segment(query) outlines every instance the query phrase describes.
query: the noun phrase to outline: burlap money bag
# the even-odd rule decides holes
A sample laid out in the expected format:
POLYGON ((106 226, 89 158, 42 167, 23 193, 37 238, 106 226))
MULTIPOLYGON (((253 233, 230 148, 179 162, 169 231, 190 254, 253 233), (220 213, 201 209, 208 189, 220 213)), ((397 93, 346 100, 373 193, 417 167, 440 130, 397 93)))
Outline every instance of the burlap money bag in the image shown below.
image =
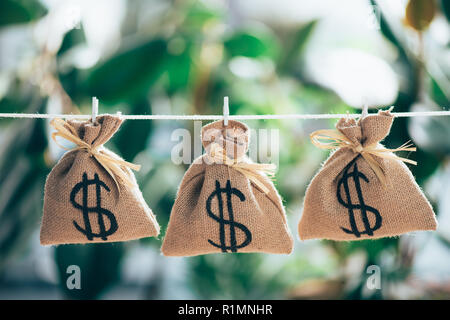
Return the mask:
POLYGON ((353 119, 340 119, 336 126, 346 143, 330 156, 308 186, 304 202, 303 213, 297 229, 302 240, 320 238, 335 240, 353 240, 372 239, 395 236, 416 230, 436 230, 437 223, 431 206, 415 181, 413 175, 403 161, 408 161, 408 159, 398 157, 392 152, 404 150, 415 150, 415 148, 386 149, 378 142, 388 136, 394 116, 388 111, 380 111, 376 114, 367 116, 357 122, 353 119))
POLYGON ((66 152, 47 177, 45 188, 43 216, 40 235, 41 245, 80 243, 109 242, 123 241, 159 235, 159 226, 152 212, 145 202, 137 184, 134 175, 128 166, 133 167, 112 152, 102 146, 107 142, 119 128, 122 122, 120 117, 108 115, 97 116, 96 123, 71 121, 64 122, 58 118, 59 132, 66 132, 74 142, 78 140, 78 148, 66 152))
POLYGON ((192 256, 204 254, 226 252, 261 252, 281 254, 289 254, 293 247, 293 240, 288 230, 285 213, 280 197, 271 180, 262 172, 254 169, 265 165, 253 163, 246 157, 249 141, 249 129, 245 124, 235 121, 229 121, 228 126, 224 128, 223 121, 216 121, 202 128, 202 141, 206 151, 204 155, 196 159, 186 173, 179 188, 176 200, 172 209, 169 223, 162 247, 162 253, 167 256, 192 256), (228 159, 223 162, 217 160, 217 151, 220 159, 228 159))

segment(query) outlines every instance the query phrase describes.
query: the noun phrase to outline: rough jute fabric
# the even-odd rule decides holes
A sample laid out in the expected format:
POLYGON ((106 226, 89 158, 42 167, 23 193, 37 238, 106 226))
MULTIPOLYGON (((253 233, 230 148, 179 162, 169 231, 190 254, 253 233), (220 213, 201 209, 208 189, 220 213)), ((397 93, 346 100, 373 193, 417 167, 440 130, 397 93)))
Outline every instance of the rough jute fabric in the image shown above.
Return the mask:
MULTIPOLYGON (((312 180, 306 192, 302 216, 297 229, 302 240, 320 238, 334 240, 353 240, 372 239, 395 236, 409 232, 421 230, 435 230, 437 226, 435 215, 430 204, 415 181, 413 175, 405 164, 399 160, 374 157, 379 164, 386 178, 387 183, 384 187, 362 155, 345 146, 332 154, 312 180)), ((338 121, 336 128, 356 145, 369 146, 378 143, 388 135, 393 121, 393 115, 388 111, 380 111, 375 115, 370 115, 358 121, 344 118, 338 121)))
POLYGON ((258 174, 258 178, 268 190, 267 195, 257 187, 242 173, 225 164, 211 163, 208 157, 208 152, 211 143, 220 143, 229 158, 238 159, 250 163, 249 159, 245 155, 248 149, 249 139, 249 130, 246 125, 236 121, 229 121, 228 126, 224 128, 223 121, 216 121, 202 128, 202 141, 207 153, 196 159, 186 173, 180 185, 175 203, 172 209, 169 223, 161 250, 165 256, 192 256, 204 254, 226 252, 261 252, 281 254, 289 254, 293 247, 293 239, 288 230, 285 212, 279 195, 270 179, 263 173, 258 174))
MULTIPOLYGON (((154 215, 145 202, 137 184, 133 173, 129 168, 121 167, 132 183, 131 187, 123 185, 120 179, 117 179, 119 188, 110 175, 86 149, 74 149, 66 153, 54 167, 47 178, 45 188, 43 216, 40 237, 42 245, 125 241, 139 238, 155 236, 159 235, 159 226, 154 215)), ((119 117, 108 115, 98 116, 96 123, 88 122, 67 121, 69 125, 75 129, 77 136, 93 147, 101 148, 101 152, 117 159, 122 159, 112 152, 104 148, 103 144, 107 142, 119 128, 122 122, 119 117)))

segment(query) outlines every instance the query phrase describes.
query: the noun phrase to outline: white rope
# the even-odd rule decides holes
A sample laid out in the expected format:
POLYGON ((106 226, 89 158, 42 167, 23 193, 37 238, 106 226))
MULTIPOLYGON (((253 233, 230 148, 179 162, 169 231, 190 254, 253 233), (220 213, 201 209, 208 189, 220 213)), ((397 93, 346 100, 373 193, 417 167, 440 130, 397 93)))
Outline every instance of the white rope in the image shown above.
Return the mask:
MULTIPOLYGON (((354 114, 282 114, 278 115, 274 114, 270 115, 229 115, 228 120, 261 120, 284 119, 337 119, 345 117, 354 118, 358 118, 362 115, 360 113, 354 114)), ((121 115, 122 119, 133 120, 212 120, 220 120, 225 117, 222 115, 121 115)), ((88 120, 92 118, 92 115, 59 114, 48 114, 14 113, 0 113, 0 118, 23 118, 46 119, 60 118, 65 119, 73 119, 88 120)), ((391 113, 395 117, 429 117, 450 116, 450 111, 420 111, 418 112, 403 112, 391 113)))

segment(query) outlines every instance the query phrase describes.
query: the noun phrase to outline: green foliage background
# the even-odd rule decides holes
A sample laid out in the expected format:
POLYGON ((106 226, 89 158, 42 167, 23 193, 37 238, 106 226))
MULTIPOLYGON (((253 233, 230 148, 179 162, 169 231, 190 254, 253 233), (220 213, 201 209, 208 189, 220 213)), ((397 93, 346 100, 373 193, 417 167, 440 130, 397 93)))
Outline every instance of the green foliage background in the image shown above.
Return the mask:
MULTIPOLYGON (((83 25, 67 31, 57 49, 35 45, 31 53, 33 65, 25 70, 1 70, 8 79, 8 90, 0 96, 0 112, 49 112, 50 101, 56 101, 63 113, 89 113, 91 97, 96 96, 100 101, 100 111, 105 113, 152 114, 161 97, 171 102, 173 114, 220 114, 222 97, 230 96, 230 114, 336 113, 357 112, 333 92, 309 80, 304 71, 304 54, 320 20, 312 20, 287 30, 273 25, 247 24, 221 31, 228 18, 228 12, 198 1, 172 1, 156 25, 138 29, 135 14, 144 6, 142 1, 128 1, 119 46, 89 68, 81 68, 70 62, 70 53, 87 42, 83 25), (256 80, 236 76, 230 69, 230 61, 237 57, 244 57, 274 69, 266 76, 256 80)), ((297 240, 295 254, 281 258, 258 254, 210 255, 183 259, 186 272, 184 285, 194 298, 231 298, 235 299, 284 298, 395 298, 389 287, 410 281, 414 253, 408 241, 396 238, 345 243, 325 241, 300 245, 297 240), (373 264, 383 265, 383 289, 366 293, 366 267, 373 264), (358 269, 349 275, 346 268, 355 256, 363 255, 358 269), (317 250, 326 254, 325 262, 318 265, 308 258, 317 250), (391 261, 386 267, 385 256, 391 256, 391 261)), ((54 250, 54 261, 58 271, 59 287, 65 298, 86 299, 102 298, 112 287, 122 285, 121 265, 131 247, 139 245, 154 251, 159 250, 179 182, 187 166, 173 164, 170 160, 170 149, 167 145, 172 130, 181 127, 193 130, 192 122, 127 121, 108 146, 129 161, 143 164, 144 170, 136 175, 144 195, 162 227, 163 235, 159 238, 123 243, 82 246, 76 245, 57 246, 54 250), (66 267, 76 263, 83 271, 82 290, 66 290, 66 267)), ((6 280, 1 275, 18 258, 28 253, 32 233, 39 228, 45 179, 57 159, 50 152, 48 123, 44 120, 21 120, 1 119, 0 189, 0 288, 6 280)), ((250 122, 252 128, 278 128, 282 140, 276 185, 285 202, 292 232, 296 237, 296 227, 306 186, 327 154, 311 146, 307 135, 314 129, 333 127, 333 120, 310 123, 271 120, 250 122)), ((440 84, 405 43, 404 36, 408 26, 395 30, 382 11, 379 17, 381 35, 398 51, 394 67, 405 80, 394 104, 398 112, 409 111, 414 104, 430 101, 428 106, 449 106, 448 99, 440 84)), ((439 147, 414 141, 420 149, 410 157, 421 164, 411 169, 421 185, 448 164, 450 151, 450 120, 433 119, 419 124, 431 135, 429 141, 439 141, 439 147)), ((0 29, 26 25, 36 26, 49 12, 40 2, 3 0, 0 4, 0 29)), ((391 133, 385 142, 388 147, 395 147, 411 139, 409 119, 396 119, 391 133)), ((157 277, 147 280, 145 297, 157 299, 165 283, 157 277)), ((426 284, 421 284, 420 298, 450 297, 450 293, 442 289, 429 289, 426 284)), ((449 1, 440 1, 435 10, 449 19, 449 1)), ((448 248, 450 236, 443 234, 439 238, 448 248)), ((433 202, 438 214, 439 203, 433 202)), ((425 30, 415 30, 421 35, 425 30)))

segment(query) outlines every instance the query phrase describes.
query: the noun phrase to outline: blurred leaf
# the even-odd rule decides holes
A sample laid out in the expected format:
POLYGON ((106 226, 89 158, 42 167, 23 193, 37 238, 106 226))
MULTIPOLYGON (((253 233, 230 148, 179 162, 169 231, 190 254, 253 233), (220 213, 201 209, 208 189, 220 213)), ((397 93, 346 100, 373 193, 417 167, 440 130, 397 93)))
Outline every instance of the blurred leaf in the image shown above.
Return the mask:
POLYGON ((86 42, 85 33, 82 27, 78 28, 74 28, 72 29, 64 35, 63 41, 61 45, 57 54, 59 56, 63 54, 75 46, 86 42))
POLYGON ((81 80, 83 72, 76 68, 72 67, 67 70, 61 70, 58 74, 59 80, 62 86, 73 102, 77 105, 82 105, 83 101, 90 98, 83 89, 82 86, 81 80))
MULTIPOLYGON (((0 270, 9 260, 13 256, 25 248, 32 233, 39 224, 38 221, 41 215, 42 201, 42 192, 48 170, 45 165, 43 158, 43 152, 47 145, 44 126, 45 120, 20 119, 11 125, 1 147, 1 153, 8 156, 0 158, 0 270)), ((38 98, 31 102, 27 111, 35 112, 43 109, 46 102, 38 98)))
POLYGON ((93 69, 88 77, 86 84, 89 95, 98 97, 101 102, 112 104, 127 101, 146 96, 150 88, 159 78, 166 69, 167 59, 166 42, 161 39, 156 39, 132 48, 122 48, 122 51, 93 69))
POLYGON ((450 22, 450 1, 448 0, 441 0, 441 5, 442 11, 449 22, 450 22))
POLYGON ((436 104, 444 106, 449 105, 450 105, 450 101, 448 100, 445 91, 444 93, 441 87, 436 80, 436 79, 431 76, 430 77, 430 95, 432 99, 436 102, 436 104))
MULTIPOLYGON (((152 121, 125 121, 114 139, 114 141, 120 151, 121 155, 126 159, 132 160, 138 153, 146 148, 148 137, 152 130, 152 121)), ((146 99, 142 99, 135 102, 130 110, 132 114, 151 114, 151 107, 146 99)))
POLYGON ((421 185, 436 171, 440 164, 441 159, 434 154, 429 152, 424 151, 419 148, 414 154, 414 156, 408 157, 418 162, 418 166, 408 166, 416 179, 417 183, 421 185))
POLYGON ((439 239, 441 243, 445 245, 449 250, 450 248, 450 239, 449 239, 446 237, 440 234, 437 234, 437 238, 439 239))
POLYGON ((2 0, 0 3, 0 26, 15 24, 27 23, 37 19, 41 17, 46 13, 46 9, 41 5, 39 1, 29 0, 14 1, 12 0, 2 0))
POLYGON ((276 294, 280 295, 282 287, 280 279, 283 275, 278 273, 267 278, 269 272, 261 267, 264 260, 264 255, 247 253, 238 253, 234 254, 218 254, 193 257, 189 259, 189 278, 190 283, 194 288, 201 299, 256 299, 273 298, 276 294))
MULTIPOLYGON (((0 148, 1 154, 8 155, 10 156, 0 158, 0 185, 2 184, 10 172, 12 167, 17 163, 18 158, 24 155, 30 156, 43 151, 47 145, 47 143, 44 132, 45 130, 43 123, 44 120, 33 120, 25 119, 23 120, 15 120, 17 123, 11 124, 7 134, 4 139, 0 148)), ((30 112, 43 111, 45 104, 45 99, 43 102, 40 98, 39 101, 31 101, 29 102, 32 107, 27 108, 26 111, 30 112), (33 105, 38 105, 38 107, 34 109, 33 105)), ((42 162, 36 162, 36 164, 42 164, 42 162)))
MULTIPOLYGON (((379 15, 377 13, 375 16, 378 20, 380 26, 380 30, 384 37, 394 45, 399 51, 400 57, 403 59, 407 59, 407 55, 405 50, 402 44, 397 37, 390 26, 385 16, 382 11, 379 9, 377 10, 380 10, 379 15)), ((370 0, 371 5, 375 7, 380 8, 375 0, 370 0)))
POLYGON ((382 239, 370 240, 353 241, 345 242, 338 242, 327 240, 322 241, 327 244, 335 250, 341 258, 345 258, 358 251, 362 250, 367 253, 367 257, 368 261, 376 261, 379 257, 382 252, 389 248, 395 248, 398 243, 398 239, 394 238, 380 238, 382 239))
POLYGON ((169 94, 173 93, 179 90, 186 89, 188 84, 191 71, 191 59, 189 50, 188 46, 181 54, 177 55, 170 55, 168 58, 167 70, 168 74, 168 86, 167 90, 169 94))
POLYGON ((207 7, 200 2, 196 1, 187 9, 187 12, 183 26, 184 29, 191 32, 195 31, 199 31, 203 28, 205 24, 210 22, 214 20, 218 20, 219 21, 222 16, 219 12, 213 10, 207 7))
MULTIPOLYGON (((26 112, 25 110, 30 108, 31 102, 31 98, 28 87, 24 86, 20 79, 15 77, 10 78, 8 86, 8 90, 5 95, 0 97, 0 111, 6 113, 26 112)), ((0 122, 0 126, 6 126, 10 124, 16 120, 13 119, 3 118, 0 122)))
MULTIPOLYGON (((18 99, 15 97, 6 96, 6 97, 0 100, 0 108, 1 112, 8 113, 22 112, 26 109, 26 105, 19 103, 18 104, 18 99)), ((7 120, 8 121, 2 121, 2 124, 5 124, 11 122, 7 120)))
MULTIPOLYGON (((223 95, 231 95, 231 114, 305 113, 342 113, 349 108, 337 95, 317 85, 306 84, 293 67, 307 48, 317 21, 308 22, 300 28, 290 29, 284 43, 270 29, 246 28, 239 30, 226 39, 224 62, 205 73, 200 55, 203 43, 212 43, 222 48, 220 33, 228 22, 224 12, 216 6, 197 1, 177 1, 164 12, 161 25, 124 20, 126 30, 140 30, 144 36, 165 33, 170 40, 156 39, 134 46, 122 45, 118 52, 89 70, 75 68, 70 50, 85 41, 83 29, 75 29, 66 34, 55 62, 63 86, 75 104, 80 106, 83 113, 90 95, 99 96, 102 105, 120 103, 116 108, 109 107, 111 112, 120 108, 123 112, 149 115, 152 111, 148 91, 158 82, 157 94, 171 99, 170 103, 178 112, 212 114, 220 113, 223 95), (272 71, 275 64, 277 72, 284 72, 283 77, 241 78, 230 72, 228 60, 239 56, 246 56, 233 60, 249 60, 272 71), (199 91, 198 103, 192 101, 191 87, 199 91), (171 40, 181 37, 184 45, 171 47, 171 40)), ((190 288, 199 298, 280 298, 303 277, 327 277, 341 274, 349 257, 362 251, 367 254, 368 264, 389 261, 390 254, 395 255, 399 239, 382 239, 349 243, 331 242, 313 242, 300 248, 300 254, 287 257, 257 254, 241 254, 213 255, 185 258, 180 267, 187 267, 190 288), (309 246, 313 251, 323 246, 325 259, 318 253, 312 259, 306 254, 309 246), (331 247, 337 254, 328 254, 331 247)), ((12 141, 7 150, 1 146, 0 169, 0 268, 29 245, 29 236, 38 228, 42 204, 42 191, 48 169, 43 162, 43 154, 46 149, 46 120, 1 120, 0 139, 12 141)), ((178 184, 186 167, 173 165, 154 141, 164 140, 172 126, 158 123, 158 131, 153 121, 126 121, 109 144, 127 160, 148 165, 148 171, 138 176, 145 197, 154 211, 161 213, 159 222, 166 227, 178 184)), ((109 286, 119 279, 120 262, 125 253, 126 243, 80 246, 59 246, 56 251, 61 287, 68 298, 99 298, 109 286), (67 266, 74 264, 81 266, 82 291, 66 289, 67 266)), ((292 179, 300 171, 311 177, 321 159, 321 153, 309 155, 310 145, 304 137, 318 125, 314 122, 254 121, 254 129, 272 127, 282 129, 282 148, 280 168, 287 182, 279 185, 289 212, 300 206, 299 191, 305 188, 309 178, 292 179)), ((381 12, 380 25, 384 37, 398 48, 398 60, 394 68, 406 82, 401 84, 395 111, 408 111, 417 98, 418 78, 420 74, 413 59, 409 60, 404 30, 388 20, 381 12)), ((420 185, 444 158, 434 149, 427 150, 415 140, 419 147, 418 152, 404 155, 420 162, 418 166, 410 166, 420 185)), ((23 99, 13 80, 8 83, 8 93, 0 103, 1 112, 39 112, 39 109, 27 110, 30 101, 23 99)), ((387 140, 387 147, 397 147, 410 139, 407 129, 408 118, 397 118, 387 140)), ((349 298, 364 298, 366 273, 354 273, 345 285, 349 298)), ((2 9, 5 4, 18 3, 22 6, 36 2, 27 0, 15 1, 7 0, 0 3, 0 18, 10 11, 2 9)), ((433 99, 446 106, 442 89, 432 84, 433 99)), ((333 291, 333 281, 324 280, 325 286, 313 282, 310 288, 333 291)), ((437 129, 444 136, 450 136, 439 124, 430 130, 432 140, 437 129)), ((160 246, 161 239, 147 238, 139 241, 160 246)), ((442 1, 443 12, 448 15, 449 1, 442 1)), ((372 299, 381 296, 382 291, 377 290, 372 299)), ((17 85, 24 88, 24 75, 17 85)), ((237 13, 238 24, 245 23, 247 18, 240 22, 241 16, 237 13)), ((391 272, 383 267, 383 277, 391 272)), ((177 284, 169 290, 177 290, 182 284, 177 284)), ((436 141, 445 147, 440 136, 436 141)), ((388 292, 390 283, 382 288, 388 292)), ((231 16, 233 26, 236 16, 231 16)), ((423 127, 426 135, 429 127, 423 127)))
POLYGON ((11 198, 2 214, 0 221, 3 230, 0 236, 0 272, 7 263, 14 257, 20 257, 29 245, 31 236, 39 224, 42 211, 42 191, 44 187, 45 177, 46 172, 43 170, 24 168, 24 174, 18 182, 17 187, 12 193, 11 198))
POLYGON ((224 42, 224 46, 230 56, 243 56, 253 58, 262 57, 262 56, 274 58, 279 52, 278 44, 274 36, 264 30, 249 30, 240 30, 235 33, 224 42))
POLYGON ((296 30, 292 37, 291 42, 287 49, 286 48, 284 57, 280 63, 280 71, 286 72, 290 70, 295 63, 295 61, 300 54, 301 54, 305 47, 310 37, 314 30, 318 20, 313 20, 304 25, 300 29, 296 30))
POLYGON ((124 248, 122 243, 99 243, 101 244, 78 245, 63 245, 56 247, 55 253, 55 257, 58 269, 60 282, 60 287, 67 297, 75 299, 94 299, 99 297, 108 287, 117 282, 120 276, 120 263, 125 252, 124 248), (81 290, 68 290, 66 283, 68 277, 67 268, 71 265, 75 265, 80 268, 81 278, 81 290))
POLYGON ((409 0, 406 8, 405 19, 406 24, 417 31, 421 31, 425 30, 429 26, 435 15, 436 11, 436 6, 434 0, 409 0))

